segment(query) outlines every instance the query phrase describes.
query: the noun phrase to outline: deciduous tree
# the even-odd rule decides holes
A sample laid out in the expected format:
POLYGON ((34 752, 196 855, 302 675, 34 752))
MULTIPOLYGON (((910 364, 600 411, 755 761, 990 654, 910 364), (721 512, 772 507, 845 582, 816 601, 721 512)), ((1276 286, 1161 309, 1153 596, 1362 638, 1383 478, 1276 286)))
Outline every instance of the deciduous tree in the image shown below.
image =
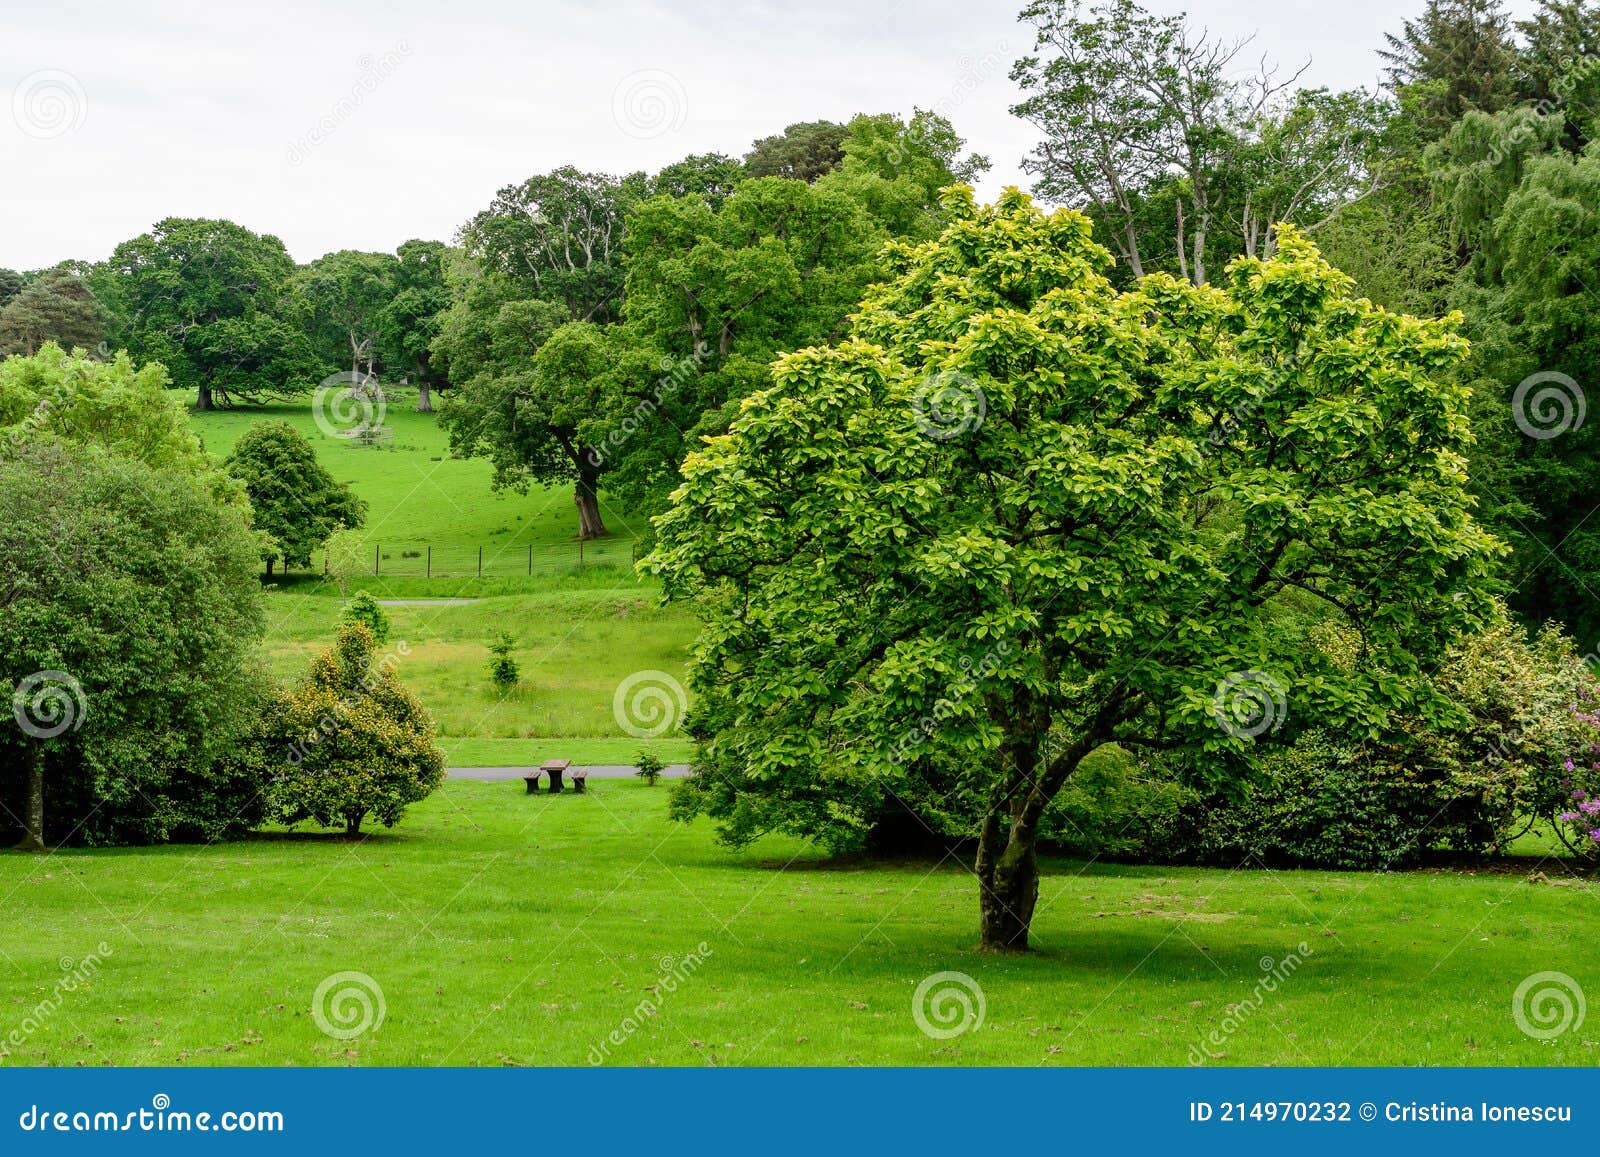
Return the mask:
POLYGON ((1288 713, 1356 733, 1377 728, 1392 709, 1437 713, 1425 674, 1456 632, 1491 613, 1486 574, 1497 544, 1474 522, 1466 479, 1466 392, 1448 379, 1466 349, 1452 323, 1390 315, 1366 302, 1291 229, 1272 259, 1238 259, 1215 287, 1157 275, 1122 293, 1104 278, 1111 256, 1091 242, 1089 219, 1070 209, 1044 215, 1015 190, 981 210, 959 189, 949 203, 957 219, 936 241, 899 250, 894 276, 865 296, 848 340, 780 358, 771 387, 746 400, 730 431, 689 456, 650 563, 673 597, 698 596, 705 625, 693 674, 700 753, 678 811, 716 815, 734 841, 777 829, 844 843, 861 833, 855 795, 890 793, 908 767, 933 760, 952 788, 983 800, 977 855, 983 945, 1025 948, 1039 892, 1039 817, 1089 753, 1106 742, 1166 747, 1200 779, 1240 774, 1288 713), (1361 643, 1358 664, 1334 664, 1304 640, 1309 620, 1329 613, 1349 621, 1361 643))

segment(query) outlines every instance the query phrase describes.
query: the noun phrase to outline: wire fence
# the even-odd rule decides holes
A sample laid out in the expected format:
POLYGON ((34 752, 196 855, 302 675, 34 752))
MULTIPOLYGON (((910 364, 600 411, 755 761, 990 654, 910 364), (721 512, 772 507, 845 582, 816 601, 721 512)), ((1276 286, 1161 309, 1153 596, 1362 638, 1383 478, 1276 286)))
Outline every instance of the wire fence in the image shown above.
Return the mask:
MULTIPOLYGON (((636 539, 621 535, 586 541, 531 545, 505 543, 474 545, 394 542, 376 542, 368 545, 367 573, 380 577, 506 577, 531 576, 590 566, 631 567, 641 553, 636 539)), ((320 562, 323 573, 329 571, 326 554, 320 562)))

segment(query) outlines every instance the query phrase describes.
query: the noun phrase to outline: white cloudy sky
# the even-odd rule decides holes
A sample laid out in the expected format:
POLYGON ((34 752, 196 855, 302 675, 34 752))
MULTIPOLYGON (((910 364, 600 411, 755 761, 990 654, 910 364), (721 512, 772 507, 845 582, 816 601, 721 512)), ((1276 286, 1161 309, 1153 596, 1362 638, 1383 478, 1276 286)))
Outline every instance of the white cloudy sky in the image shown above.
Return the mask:
MULTIPOLYGON (((302 262, 336 248, 390 249, 408 237, 448 237, 502 185, 563 163, 612 172, 653 168, 695 151, 743 152, 751 141, 797 120, 937 106, 994 166, 983 192, 1024 181, 1018 164, 1033 142, 1032 130, 1007 112, 1017 95, 1006 72, 1032 40, 1014 18, 1021 0, 659 0, 655 3, 565 0, 350 0, 336 4, 291 0, 238 7, 210 0, 55 0, 0 8, 0 122, 0 267, 35 268, 68 258, 98 259, 163 216, 221 216, 281 237, 302 262), (649 117, 653 94, 667 101, 664 121, 629 125, 617 108, 629 91, 645 100, 634 115, 649 117)), ((1257 33, 1255 48, 1291 65, 1312 57, 1306 81, 1343 87, 1376 83, 1381 36, 1423 1, 1193 0, 1190 18, 1227 37, 1257 33)), ((1149 0, 1158 12, 1184 9, 1176 0, 1149 0)), ((1533 1, 1512 0, 1520 15, 1533 1)))

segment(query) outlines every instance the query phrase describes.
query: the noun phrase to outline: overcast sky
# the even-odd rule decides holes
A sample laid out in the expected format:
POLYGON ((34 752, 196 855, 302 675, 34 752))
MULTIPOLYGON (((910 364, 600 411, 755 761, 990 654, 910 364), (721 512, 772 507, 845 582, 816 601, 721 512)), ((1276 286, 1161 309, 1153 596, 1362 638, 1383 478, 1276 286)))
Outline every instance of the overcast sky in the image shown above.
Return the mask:
MULTIPOLYGON (((0 267, 37 268, 68 258, 99 259, 164 216, 224 217, 280 237, 300 262, 339 248, 390 249, 410 237, 447 238, 501 186, 562 164, 613 172, 655 168, 693 152, 743 153, 753 139, 801 120, 936 107, 995 165, 981 192, 1026 181, 1019 168, 1034 132, 1007 112, 1018 96, 1006 73, 1032 39, 1015 18, 1021 0, 661 0, 657 4, 529 0, 350 0, 336 4, 286 0, 258 5, 54 1, 0 8, 0 141, 0 267)), ((1306 81, 1338 87, 1376 84, 1381 37, 1423 1, 1206 0, 1187 7, 1192 20, 1229 37, 1257 33, 1254 48, 1292 67, 1311 57, 1306 81)), ((1180 4, 1151 0, 1156 11, 1180 11, 1180 4)), ((1513 0, 1513 12, 1524 13, 1534 0, 1513 0)))

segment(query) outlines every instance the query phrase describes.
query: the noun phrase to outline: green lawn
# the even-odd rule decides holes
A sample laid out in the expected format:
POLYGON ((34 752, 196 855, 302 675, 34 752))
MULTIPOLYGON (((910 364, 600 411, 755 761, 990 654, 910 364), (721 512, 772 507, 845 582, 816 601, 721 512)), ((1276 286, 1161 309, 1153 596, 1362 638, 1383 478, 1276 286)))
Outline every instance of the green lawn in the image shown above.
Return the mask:
POLYGON ((1262 873, 1048 864, 1036 929, 1039 952, 1019 959, 976 952, 974 880, 962 864, 830 865, 795 842, 773 839, 737 854, 716 846, 703 823, 688 828, 666 820, 667 787, 608 780, 581 796, 525 796, 521 784, 450 783, 391 831, 355 845, 331 838, 264 838, 226 846, 0 855, 0 890, 14 935, 0 952, 0 1036, 26 1025, 8 1063, 97 1064, 585 1064, 615 1030, 606 1061, 619 1064, 1177 1064, 1233 1010, 1239 1022, 1219 1049, 1222 1064, 1594 1064, 1596 1032, 1590 1025, 1543 1043, 1521 1033, 1511 1015, 1512 992, 1531 973, 1557 970, 1600 992, 1592 893, 1549 863, 1548 882, 1501 874, 1262 873), (968 974, 983 992, 983 1026, 945 1041, 923 1034, 911 1013, 918 982, 944 970, 968 974), (382 1027, 345 1042, 323 1034, 311 1013, 318 984, 339 972, 365 973, 382 991, 382 1027), (102 942, 109 950, 88 982, 59 995, 57 980, 102 942), (1303 962, 1269 995, 1252 998, 1264 968, 1277 967, 1304 942, 1303 962), (629 1019, 646 997, 659 1007, 629 1032, 629 1019))

